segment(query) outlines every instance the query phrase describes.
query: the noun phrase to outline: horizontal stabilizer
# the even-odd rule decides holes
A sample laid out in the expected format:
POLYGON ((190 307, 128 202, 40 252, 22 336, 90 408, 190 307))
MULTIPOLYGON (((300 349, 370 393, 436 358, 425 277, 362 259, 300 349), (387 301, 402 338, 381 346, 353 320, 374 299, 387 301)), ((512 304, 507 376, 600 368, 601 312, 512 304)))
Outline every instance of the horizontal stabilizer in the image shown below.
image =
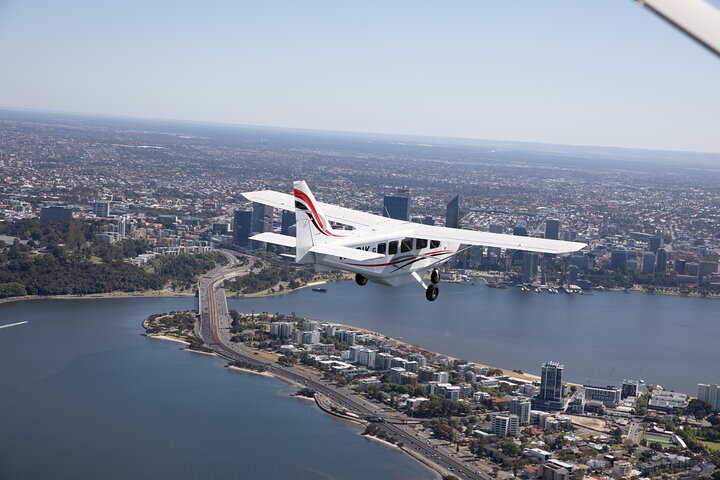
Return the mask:
POLYGON ((363 261, 384 258, 384 255, 358 249, 343 246, 324 244, 326 245, 318 245, 311 247, 309 251, 317 254, 328 255, 350 259, 356 261, 363 261))
POLYGON ((295 248, 296 246, 296 239, 295 237, 269 232, 264 232, 250 237, 250 240, 284 246, 284 247, 295 248))

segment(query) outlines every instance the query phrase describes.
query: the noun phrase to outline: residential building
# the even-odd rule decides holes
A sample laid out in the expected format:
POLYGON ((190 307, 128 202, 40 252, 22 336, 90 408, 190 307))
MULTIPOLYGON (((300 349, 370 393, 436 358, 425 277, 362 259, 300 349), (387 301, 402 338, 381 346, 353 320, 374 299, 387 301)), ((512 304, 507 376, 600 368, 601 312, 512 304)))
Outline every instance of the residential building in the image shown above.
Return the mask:
POLYGON ((514 397, 510 403, 509 413, 517 416, 519 421, 519 425, 528 425, 530 421, 530 417, 531 403, 530 399, 525 397, 514 397))
POLYGON ((516 436, 518 435, 520 422, 518 416, 513 414, 493 413, 491 417, 491 430, 493 434, 499 437, 516 436))
POLYGON ((620 403, 621 397, 621 391, 619 388, 611 386, 605 387, 601 387, 586 385, 583 386, 585 399, 588 401, 597 401, 601 402, 606 406, 616 406, 620 403))
POLYGON ((710 405, 711 408, 715 411, 720 411, 720 385, 716 384, 698 384, 698 399, 710 405))

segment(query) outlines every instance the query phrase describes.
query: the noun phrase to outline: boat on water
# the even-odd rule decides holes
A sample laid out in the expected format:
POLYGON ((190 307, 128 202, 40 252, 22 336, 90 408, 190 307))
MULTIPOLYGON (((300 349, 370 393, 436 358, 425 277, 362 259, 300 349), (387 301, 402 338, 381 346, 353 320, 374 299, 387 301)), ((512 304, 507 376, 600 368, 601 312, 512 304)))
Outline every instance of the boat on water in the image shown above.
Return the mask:
POLYGON ((326 293, 328 289, 320 287, 315 287, 311 289, 313 292, 326 293))

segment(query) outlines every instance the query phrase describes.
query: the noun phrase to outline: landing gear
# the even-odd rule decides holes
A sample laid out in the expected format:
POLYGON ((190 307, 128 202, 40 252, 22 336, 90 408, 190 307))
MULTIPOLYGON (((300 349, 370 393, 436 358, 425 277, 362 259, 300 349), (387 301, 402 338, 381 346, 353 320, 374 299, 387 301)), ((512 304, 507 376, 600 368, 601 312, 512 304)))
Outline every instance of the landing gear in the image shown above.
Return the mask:
POLYGON ((438 270, 437 269, 433 269, 430 276, 430 280, 432 284, 438 284, 440 280, 440 274, 438 270))
POLYGON ((426 292, 426 299, 431 302, 437 299, 439 293, 439 289, 437 285, 434 283, 432 283, 427 287, 426 292))
POLYGON ((368 279, 362 275, 360 274, 356 274, 355 279, 356 283, 360 286, 363 286, 367 284, 368 283, 368 279))

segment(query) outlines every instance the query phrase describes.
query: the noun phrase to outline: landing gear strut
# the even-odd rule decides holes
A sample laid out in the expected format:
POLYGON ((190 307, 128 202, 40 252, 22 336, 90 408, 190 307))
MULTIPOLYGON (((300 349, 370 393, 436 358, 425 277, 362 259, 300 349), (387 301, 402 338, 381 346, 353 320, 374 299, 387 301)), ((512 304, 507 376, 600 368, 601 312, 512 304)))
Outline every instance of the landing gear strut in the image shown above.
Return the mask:
POLYGON ((437 299, 439 292, 439 290, 438 286, 434 283, 432 283, 427 287, 426 292, 426 299, 429 301, 433 301, 437 299))
POLYGON ((355 279, 356 283, 360 286, 363 286, 367 284, 368 283, 368 279, 362 275, 360 274, 356 274, 355 279))
POLYGON ((433 269, 430 276, 430 280, 432 284, 438 284, 440 280, 440 275, 438 270, 437 269, 433 269))
POLYGON ((418 282, 426 291, 426 299, 429 301, 433 301, 437 299, 439 292, 438 286, 434 282, 427 286, 425 283, 417 272, 412 272, 412 275, 418 282))

